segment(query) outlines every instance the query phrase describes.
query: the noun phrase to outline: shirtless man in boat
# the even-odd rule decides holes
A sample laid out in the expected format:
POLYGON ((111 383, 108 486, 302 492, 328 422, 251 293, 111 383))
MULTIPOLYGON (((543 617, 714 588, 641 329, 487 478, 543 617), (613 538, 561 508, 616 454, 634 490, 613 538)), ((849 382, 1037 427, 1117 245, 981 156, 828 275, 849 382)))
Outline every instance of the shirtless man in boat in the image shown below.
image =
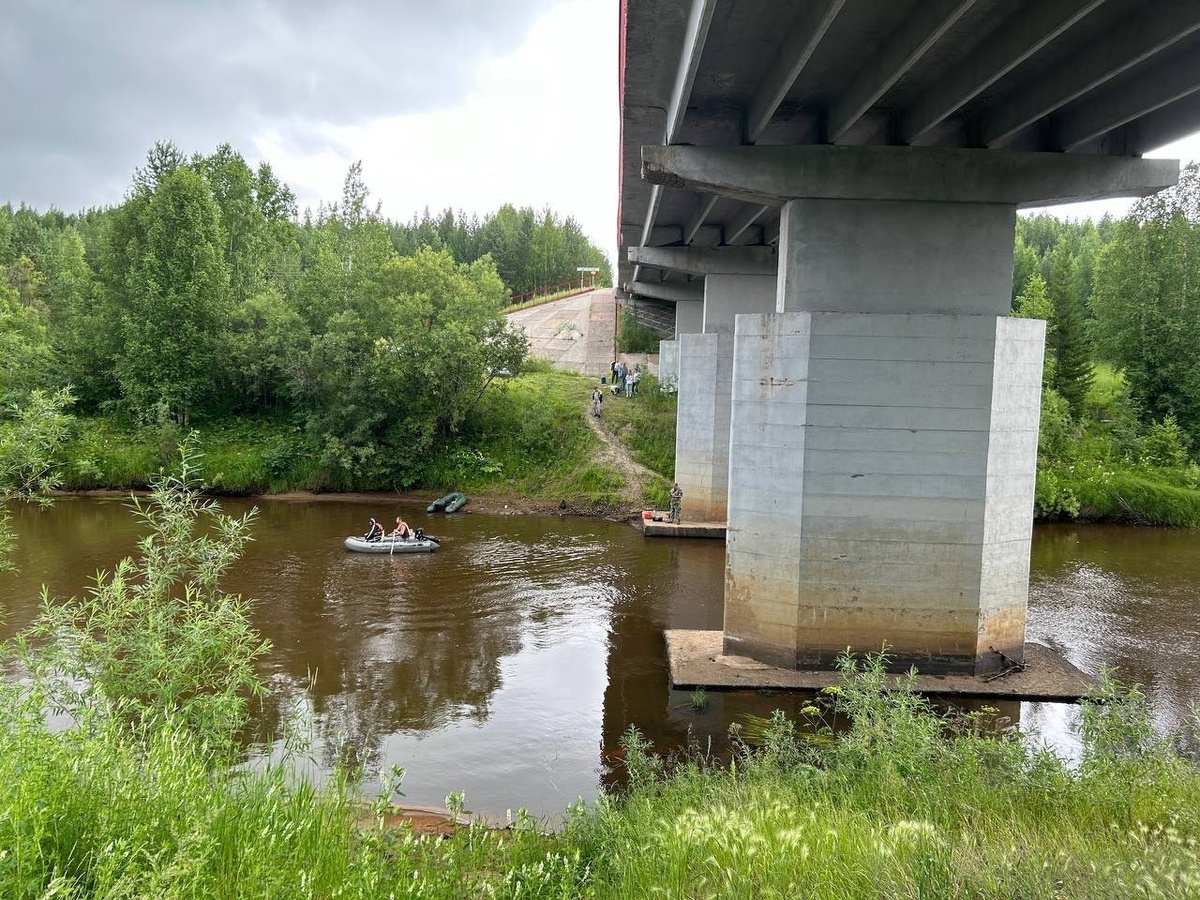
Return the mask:
POLYGON ((411 530, 407 523, 400 517, 397 517, 395 529, 387 536, 395 539, 408 540, 412 535, 411 530))

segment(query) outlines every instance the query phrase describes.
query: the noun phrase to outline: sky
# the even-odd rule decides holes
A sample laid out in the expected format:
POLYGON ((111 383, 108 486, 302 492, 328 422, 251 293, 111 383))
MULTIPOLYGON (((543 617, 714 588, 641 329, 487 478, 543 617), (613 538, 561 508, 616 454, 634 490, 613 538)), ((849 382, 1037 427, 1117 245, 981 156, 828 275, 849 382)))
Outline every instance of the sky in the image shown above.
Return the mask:
MULTIPOLYGON (((68 211, 120 202, 155 140, 173 140, 185 153, 208 152, 227 141, 253 164, 265 159, 296 194, 301 209, 337 199, 349 165, 361 159, 365 181, 389 218, 407 220, 427 207, 435 214, 447 208, 485 215, 505 202, 573 215, 593 242, 615 255, 618 160, 618 1, 612 0, 159 0, 0 0, 0 200, 68 211)), ((1049 208, 1059 216, 1124 215, 1132 200, 1049 208)), ((1149 155, 1200 160, 1200 135, 1149 155)))
POLYGON ((619 129, 617 59, 619 3, 609 0, 175 0, 0 0, 0 200, 68 211, 120 202, 155 140, 173 140, 185 153, 208 152, 227 141, 253 164, 265 159, 296 194, 301 208, 338 199, 348 166, 361 159, 366 183, 388 218, 406 220, 425 209, 490 213, 506 202, 573 215, 592 241, 615 255, 619 129))

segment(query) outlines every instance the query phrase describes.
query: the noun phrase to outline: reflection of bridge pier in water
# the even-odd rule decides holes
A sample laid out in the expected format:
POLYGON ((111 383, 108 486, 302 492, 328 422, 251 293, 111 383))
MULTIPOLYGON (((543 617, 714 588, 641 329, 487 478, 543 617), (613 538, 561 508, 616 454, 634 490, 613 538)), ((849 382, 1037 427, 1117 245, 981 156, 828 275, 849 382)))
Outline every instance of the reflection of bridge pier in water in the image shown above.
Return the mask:
MULTIPOLYGON (((623 783, 621 738, 630 726, 636 727, 656 751, 667 753, 694 750, 725 758, 731 749, 730 726, 768 717, 777 709, 793 720, 801 724, 808 718, 801 710, 813 704, 813 692, 770 690, 706 691, 700 708, 693 706, 691 691, 671 689, 663 631, 671 628, 708 629, 719 627, 722 615, 724 582, 724 542, 704 540, 647 540, 645 563, 657 572, 654 583, 643 581, 612 613, 609 631, 600 754, 602 788, 615 789, 623 783)), ((935 708, 969 713, 996 710, 985 717, 990 727, 1003 728, 1019 726, 1022 704, 1009 700, 976 700, 959 697, 952 702, 934 699, 935 708)), ((836 729, 844 724, 830 721, 836 729)))
POLYGON ((612 610, 609 635, 601 737, 602 780, 606 788, 620 778, 613 763, 621 759, 620 739, 629 726, 635 727, 658 748, 680 746, 686 742, 688 722, 682 720, 675 706, 688 704, 687 693, 670 691, 663 630, 671 627, 718 628, 722 616, 724 549, 723 541, 645 541, 645 556, 654 560, 659 572, 655 582, 638 586, 632 595, 612 610))

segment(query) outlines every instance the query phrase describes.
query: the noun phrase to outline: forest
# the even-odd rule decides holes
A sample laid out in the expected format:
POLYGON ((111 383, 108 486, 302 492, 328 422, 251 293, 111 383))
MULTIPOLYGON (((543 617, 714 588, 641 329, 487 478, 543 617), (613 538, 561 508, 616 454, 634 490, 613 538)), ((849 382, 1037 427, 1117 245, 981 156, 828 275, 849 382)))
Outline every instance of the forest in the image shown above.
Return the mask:
POLYGON ((1145 524, 1200 525, 1200 469, 1195 462, 1200 436, 1200 167, 1187 165, 1176 187, 1138 201, 1123 220, 1063 221, 1045 214, 1018 218, 1014 255, 1014 315, 1043 318, 1047 325, 1036 508, 1039 519, 1097 519, 1145 524))
MULTIPOLYGON (((372 203, 359 163, 350 168, 340 200, 298 214, 294 195, 265 162, 253 169, 230 145, 187 157, 170 142, 153 146, 120 205, 73 214, 0 206, 0 402, 13 411, 35 389, 52 392, 69 386, 75 414, 123 427, 156 428, 165 438, 206 422, 261 422, 263 441, 276 438, 276 469, 288 469, 289 458, 303 456, 326 483, 408 485, 420 479, 427 454, 451 441, 495 371, 518 371, 527 349, 523 337, 506 329, 503 311, 515 295, 578 278, 577 266, 598 266, 597 284, 611 283, 610 263, 570 217, 508 205, 481 219, 447 211, 402 223, 386 220, 372 203)), ((68 482, 87 484, 88 453, 77 446, 68 482)))

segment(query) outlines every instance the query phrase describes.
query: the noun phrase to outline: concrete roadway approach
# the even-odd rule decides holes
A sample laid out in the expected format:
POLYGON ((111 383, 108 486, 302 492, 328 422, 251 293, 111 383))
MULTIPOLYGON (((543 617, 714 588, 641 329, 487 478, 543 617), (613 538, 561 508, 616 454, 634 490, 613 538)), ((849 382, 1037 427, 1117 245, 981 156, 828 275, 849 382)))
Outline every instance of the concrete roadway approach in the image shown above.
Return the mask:
POLYGON ((617 307, 613 289, 602 289, 508 313, 507 318, 511 325, 524 329, 530 341, 531 356, 548 360, 558 369, 599 378, 607 375, 614 359, 617 307))

